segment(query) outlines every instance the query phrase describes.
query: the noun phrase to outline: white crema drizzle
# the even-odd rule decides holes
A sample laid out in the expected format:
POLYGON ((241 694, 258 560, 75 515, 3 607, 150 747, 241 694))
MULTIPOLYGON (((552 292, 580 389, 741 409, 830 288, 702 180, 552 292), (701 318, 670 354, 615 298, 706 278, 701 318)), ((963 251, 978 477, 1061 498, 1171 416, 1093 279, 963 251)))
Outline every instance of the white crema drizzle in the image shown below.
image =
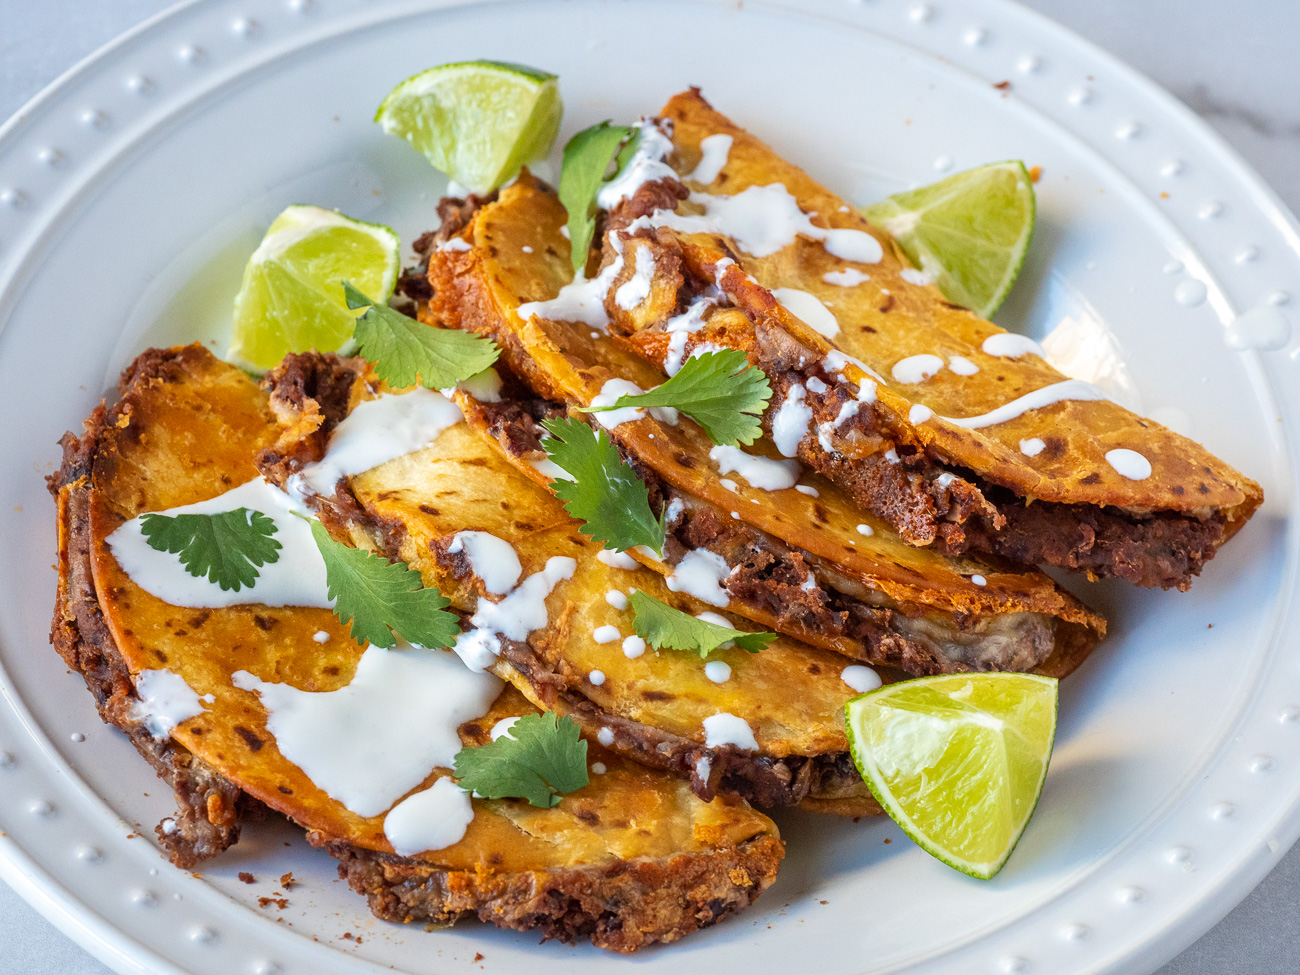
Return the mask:
POLYGON ((797 483, 802 468, 795 460, 778 460, 746 453, 738 447, 718 445, 712 448, 709 455, 722 474, 737 473, 753 487, 762 490, 771 491, 791 488, 797 483))
POLYGON ((1118 473, 1125 478, 1136 481, 1148 479, 1153 471, 1150 461, 1141 453, 1125 448, 1109 450, 1105 455, 1108 464, 1118 473))
MULTIPOLYGON (((329 495, 333 493, 339 478, 362 473, 388 461, 428 446, 445 430, 463 419, 459 408, 439 392, 419 387, 402 394, 387 393, 360 403, 332 431, 327 451, 320 461, 305 466, 298 478, 318 494, 329 495)), ((483 380, 490 389, 491 380, 483 380)))
POLYGON ((450 778, 439 778, 431 787, 412 794, 393 807, 385 817, 383 825, 385 836, 397 855, 409 857, 427 851, 441 850, 460 841, 475 816, 470 796, 450 778))
POLYGON ((166 738, 177 725, 204 712, 203 703, 215 703, 215 697, 210 694, 199 696, 180 675, 165 669, 143 670, 134 677, 134 686, 139 699, 131 705, 130 717, 142 723, 154 738, 166 738))
POLYGON ((600 189, 597 195, 597 206, 605 210, 611 209, 623 200, 632 196, 645 183, 664 178, 678 179, 677 173, 663 161, 672 151, 672 120, 667 118, 658 120, 643 118, 635 124, 634 138, 639 138, 638 147, 632 158, 617 175, 600 189))
POLYGON ((664 370, 668 376, 675 376, 680 370, 684 361, 686 346, 690 335, 700 330, 705 325, 705 315, 717 305, 715 298, 704 296, 695 299, 682 314, 670 318, 664 325, 664 330, 669 336, 668 350, 663 364, 664 370))
POLYGON ((487 592, 503 596, 516 586, 522 573, 522 567, 515 549, 506 541, 490 533, 481 531, 462 531, 455 534, 446 551, 451 554, 464 553, 474 574, 482 581, 487 592))
POLYGON ((735 715, 727 712, 722 712, 704 719, 705 744, 711 748, 729 745, 748 751, 758 751, 758 744, 749 724, 735 715))
POLYGON ((284 757, 295 764, 320 788, 357 815, 378 816, 409 791, 421 784, 434 768, 451 768, 461 744, 457 729, 464 722, 485 714, 500 692, 504 683, 493 675, 470 672, 451 652, 403 646, 387 650, 372 646, 363 653, 350 684, 332 692, 310 692, 282 683, 265 681, 245 670, 232 675, 233 686, 258 694, 267 712, 267 727, 284 757))
POLYGON ((703 138, 700 143, 701 158, 694 170, 686 177, 702 184, 710 184, 715 180, 727 163, 734 138, 727 134, 716 134, 703 138))
POLYGON ((793 288, 781 287, 771 289, 771 293, 784 308, 824 337, 833 338, 839 334, 840 328, 838 321, 829 308, 818 298, 809 292, 793 288))
POLYGON ((919 354, 910 356, 898 361, 891 369, 891 374, 895 381, 906 384, 916 384, 924 381, 944 369, 944 360, 938 356, 929 354, 919 354))
POLYGON ((731 602, 723 584, 732 571, 722 556, 704 549, 696 549, 687 552, 666 580, 667 587, 674 592, 683 592, 713 606, 726 607, 731 602))
POLYGON ((459 635, 453 649, 471 671, 482 672, 494 663, 501 650, 501 637, 521 642, 531 633, 548 625, 548 612, 545 600, 560 581, 572 578, 577 568, 576 560, 566 556, 554 556, 548 559, 543 569, 530 575, 499 601, 494 602, 485 598, 479 600, 477 609, 470 621, 472 629, 459 635))
POLYGON ((772 441, 783 456, 793 459, 797 454, 799 444, 809 431, 813 413, 806 401, 806 390, 801 384, 792 384, 772 420, 772 441))
POLYGON ((1067 380, 1046 386, 1026 394, 987 413, 975 416, 962 418, 940 417, 945 422, 968 429, 977 429, 1007 422, 1020 416, 1032 409, 1039 409, 1062 401, 1093 401, 1107 399, 1101 390, 1091 384, 1077 380, 1067 380))
POLYGON ((1044 356, 1044 349, 1035 341, 1025 336, 1008 332, 1001 332, 990 336, 982 343, 981 349, 985 354, 997 357, 1010 358, 1017 358, 1029 354, 1044 356))
POLYGON ((219 608, 256 603, 272 607, 297 606, 331 608, 333 604, 327 593, 325 566, 305 518, 310 516, 306 508, 260 476, 209 500, 156 512, 169 517, 184 514, 219 514, 243 507, 267 515, 278 529, 271 537, 280 544, 277 561, 260 566, 253 585, 225 591, 205 577, 191 576, 176 554, 151 548, 141 530, 142 516, 128 520, 107 537, 107 544, 122 570, 143 590, 171 605, 198 608, 219 608))

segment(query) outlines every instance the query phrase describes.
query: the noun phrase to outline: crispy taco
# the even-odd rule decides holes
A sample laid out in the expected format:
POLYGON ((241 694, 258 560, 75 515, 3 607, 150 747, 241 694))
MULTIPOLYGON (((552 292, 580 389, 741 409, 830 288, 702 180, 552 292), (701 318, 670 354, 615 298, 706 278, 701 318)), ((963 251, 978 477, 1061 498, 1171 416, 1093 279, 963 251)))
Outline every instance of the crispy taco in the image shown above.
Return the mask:
MULTIPOLYGON (((313 589, 318 570, 298 558, 284 560, 292 579, 271 579, 267 566, 251 591, 230 593, 175 566, 162 573, 148 571, 150 555, 130 540, 142 514, 211 502, 235 491, 275 491, 260 482, 254 459, 283 433, 255 381, 195 345, 144 353, 122 376, 120 402, 94 411, 82 437, 66 436, 64 467, 50 480, 59 508, 59 586, 52 640, 70 667, 82 673, 105 721, 120 728, 177 794, 178 812, 158 825, 158 837, 177 865, 189 868, 236 842, 242 817, 272 809, 290 818, 340 861, 341 871, 382 919, 448 924, 468 917, 565 940, 583 938, 619 953, 674 940, 743 909, 772 882, 784 851, 773 822, 730 795, 703 803, 681 779, 627 760, 593 740, 588 741, 589 783, 546 809, 515 800, 472 799, 450 783, 450 754, 462 746, 484 746, 507 720, 538 713, 534 705, 493 675, 471 672, 448 650, 359 646, 313 589), (192 607, 169 603, 153 593, 172 586, 195 594, 192 607), (308 605, 280 604, 285 593, 297 591, 308 605)), ((291 506, 280 508, 278 538, 293 552, 291 506)))
MULTIPOLYGON (((1183 588, 1263 500, 1259 486, 1193 442, 1108 400, 1095 386, 1063 376, 1044 360, 1037 346, 948 301, 915 270, 891 238, 795 166, 716 112, 693 90, 671 98, 659 119, 642 122, 635 179, 615 179, 600 197, 605 210, 599 261, 590 284, 601 283, 609 328, 671 375, 695 349, 737 347, 767 373, 776 390, 764 422, 784 455, 800 459, 840 486, 860 507, 888 521, 907 543, 948 553, 991 552, 1025 564, 1045 563, 1145 585, 1183 588)), ((554 312, 555 303, 532 309, 539 317, 554 312)))
MULTIPOLYGON (((695 423, 640 413, 610 426, 608 434, 647 483, 670 525, 670 542, 660 558, 641 550, 635 556, 670 580, 706 562, 713 567, 712 593, 725 593, 728 609, 785 633, 858 659, 916 674, 977 670, 1040 670, 1061 677, 1078 664, 1105 634, 1105 622, 1042 573, 995 557, 945 554, 906 544, 885 519, 860 510, 851 497, 823 476, 799 473, 799 463, 779 457, 770 446, 717 448, 695 423)), ((526 381, 531 394, 508 382, 485 401, 463 390, 456 394, 471 425, 486 433, 521 472, 543 486, 553 479, 540 448, 538 420, 573 406, 589 406, 608 388, 648 388, 664 379, 658 368, 616 338, 587 324, 527 312, 561 291, 573 278, 561 229, 566 216, 554 194, 526 174, 468 217, 459 209, 442 234, 455 230, 460 247, 431 242, 425 321, 489 334, 497 341, 511 370, 526 381)))

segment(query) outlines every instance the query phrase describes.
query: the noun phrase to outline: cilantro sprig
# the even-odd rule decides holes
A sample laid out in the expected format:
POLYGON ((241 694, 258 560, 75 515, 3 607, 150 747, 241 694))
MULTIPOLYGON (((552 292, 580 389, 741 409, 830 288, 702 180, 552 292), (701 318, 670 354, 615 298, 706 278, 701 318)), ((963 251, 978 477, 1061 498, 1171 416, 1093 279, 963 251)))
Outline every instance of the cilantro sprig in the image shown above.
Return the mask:
POLYGON ((212 514, 189 513, 172 516, 152 512, 141 515, 140 530, 151 548, 178 555, 182 564, 193 577, 206 577, 225 591, 237 591, 246 586, 251 587, 259 575, 259 567, 278 561, 281 544, 271 537, 279 530, 273 520, 262 512, 242 507, 228 511, 212 514))
POLYGON ((462 788, 488 799, 521 798, 538 808, 550 808, 559 803, 563 795, 588 785, 587 743, 581 739, 579 725, 570 717, 558 718, 554 711, 520 717, 511 727, 508 733, 483 746, 463 748, 455 757, 455 773, 462 788))
POLYGON ((576 419, 566 417, 543 420, 543 425, 550 435, 541 442, 551 460, 574 479, 556 479, 549 485, 570 515, 583 523, 582 531, 595 541, 620 552, 644 544, 656 552, 662 552, 665 541, 665 524, 651 512, 647 486, 624 460, 604 432, 596 433, 590 426, 576 419))
POLYGON ((377 376, 393 387, 407 387, 419 382, 429 389, 444 389, 481 372, 497 360, 500 351, 492 340, 469 332, 428 326, 368 297, 345 279, 342 286, 349 309, 368 309, 357 321, 354 334, 359 353, 371 364, 377 376))
POLYGON ((749 364, 744 351, 728 349, 707 353, 688 359, 677 374, 653 389, 641 394, 622 395, 613 405, 581 408, 581 412, 597 412, 628 407, 670 407, 684 413, 701 426, 715 444, 732 446, 753 443, 762 433, 760 418, 773 394, 766 373, 749 364))
POLYGON ((629 597, 634 614, 633 624, 637 635, 654 647, 698 652, 701 657, 706 657, 714 650, 729 642, 751 653, 757 653, 777 637, 774 633, 737 630, 702 620, 674 608, 639 590, 634 590, 629 597))
POLYGON ((572 263, 575 271, 584 265, 594 232, 597 195, 605 180, 610 163, 617 151, 620 170, 635 150, 636 139, 631 139, 633 128, 626 126, 611 126, 607 119, 577 133, 565 144, 558 194, 561 203, 567 211, 572 263), (620 145, 625 147, 619 152, 620 145))
POLYGON ((325 563, 328 595, 335 600, 334 613, 343 624, 351 623, 350 634, 358 644, 368 643, 388 649, 396 644, 396 635, 412 644, 427 648, 451 646, 459 632, 459 619, 446 609, 450 602, 435 588, 423 588, 420 574, 402 562, 391 562, 379 556, 335 541, 320 522, 313 519, 310 523, 312 535, 325 563))

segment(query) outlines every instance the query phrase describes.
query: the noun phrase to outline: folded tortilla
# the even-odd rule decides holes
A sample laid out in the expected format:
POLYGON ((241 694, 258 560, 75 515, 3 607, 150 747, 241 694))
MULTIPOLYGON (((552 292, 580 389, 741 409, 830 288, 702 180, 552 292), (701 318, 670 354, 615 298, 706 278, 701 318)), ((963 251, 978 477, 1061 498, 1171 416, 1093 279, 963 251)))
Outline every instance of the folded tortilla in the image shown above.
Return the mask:
MULTIPOLYGON (((608 433, 671 512, 672 538, 661 559, 640 551, 632 553, 644 564, 669 577, 690 553, 705 549, 725 559, 730 610, 785 633, 856 658, 918 674, 980 669, 1043 670, 1059 677, 1072 670, 1104 636, 1105 622, 1042 573, 993 558, 971 555, 951 556, 905 544, 884 519, 862 512, 845 492, 823 476, 804 476, 801 485, 764 489, 724 465, 701 429, 688 419, 671 424, 651 414, 615 425, 608 433)), ((548 485, 551 475, 542 473, 536 419, 541 412, 591 404, 608 382, 622 379, 646 389, 664 380, 658 368, 613 336, 585 324, 521 314, 521 305, 553 298, 574 277, 561 233, 566 215, 553 194, 526 173, 463 225, 458 239, 466 246, 441 247, 429 255, 428 276, 434 294, 423 312, 426 321, 488 334, 497 341, 510 368, 549 403, 523 403, 523 395, 508 383, 491 403, 479 403, 463 391, 457 394, 470 424, 489 435, 513 464, 536 484, 548 485)), ((744 449, 751 458, 776 452, 761 443, 744 449)))
MULTIPOLYGON (((308 829, 310 841, 337 856, 348 879, 382 919, 450 924, 467 916, 564 940, 585 938, 620 953, 679 938, 748 906, 772 881, 784 851, 774 823, 742 802, 725 796, 703 803, 681 779, 630 761, 590 740, 591 783, 546 810, 515 800, 472 800, 473 817, 461 839, 441 849, 398 856, 385 833, 385 813, 360 815, 328 792, 282 751, 262 699, 234 675, 245 671, 264 683, 324 696, 352 685, 363 655, 380 651, 357 646, 329 609, 246 604, 200 610, 170 605, 146 591, 124 572, 106 539, 136 514, 208 499, 258 476, 253 459, 282 433, 264 395, 247 375, 196 346, 145 352, 123 376, 120 403, 94 412, 81 439, 68 434, 63 468, 51 481, 59 509, 59 596, 53 627, 54 645, 94 692, 104 720, 121 728, 176 792, 179 812, 159 825, 158 836, 177 864, 187 868, 226 849, 238 836, 241 816, 268 806, 308 829), (168 731, 150 725, 150 708, 172 711, 188 695, 194 707, 168 731), (152 682, 164 676, 170 697, 159 706, 152 682)), ((459 726, 459 737, 465 745, 484 745, 497 722, 537 711, 509 685, 485 713, 459 726)), ((390 740, 371 743, 382 752, 412 747, 395 726, 390 740)), ((408 797, 449 776, 447 768, 430 768, 408 797)), ((405 650, 406 654, 440 654, 461 666, 446 650, 405 650)))
MULTIPOLYGON (((971 550, 1122 578, 1140 585, 1183 588, 1263 500, 1260 486, 1187 439, 1123 408, 1086 383, 1066 380, 1027 343, 953 303, 917 274, 895 242, 836 196, 713 109, 693 90, 673 97, 661 112, 673 133, 669 175, 646 184, 608 213, 605 225, 624 247, 628 231, 644 240, 645 259, 656 263, 646 300, 627 310, 607 301, 614 330, 660 365, 704 345, 741 347, 778 388, 767 415, 768 429, 788 404, 785 420, 803 424, 790 451, 836 483, 861 506, 888 521, 908 543, 955 553, 971 550), (711 288, 722 294, 705 321, 674 351, 666 323, 711 288)), ((630 281, 637 263, 626 257, 609 295, 630 281)), ((603 266, 616 259, 605 235, 603 266)))
MULTIPOLYGON (((470 622, 488 606, 509 599, 455 543, 459 532, 485 532, 511 548, 520 562, 520 581, 548 571, 556 556, 575 560, 570 575, 553 575, 545 600, 546 622, 520 639, 496 630, 497 654, 487 660, 492 672, 516 685, 536 705, 567 714, 616 752, 687 778, 702 798, 729 791, 764 806, 800 804, 858 815, 879 811, 848 756, 841 708, 857 692, 841 677, 850 660, 781 636, 754 655, 733 647, 716 649, 709 658, 730 668, 726 680, 714 682, 696 652, 624 646, 635 634, 632 613, 623 598, 634 588, 692 615, 715 608, 668 588, 662 577, 642 567, 622 568, 601 557, 602 547, 584 536, 556 498, 522 474, 469 425, 457 421, 426 446, 339 480, 332 492, 309 495, 308 501, 335 534, 402 560, 440 590, 470 622), (721 713, 741 721, 752 735, 752 747, 714 739, 705 723, 721 713)), ((362 361, 309 354, 291 356, 263 380, 289 435, 261 457, 260 468, 273 483, 286 484, 321 455, 338 420, 372 398, 377 384, 362 361), (354 369, 355 384, 349 390, 337 377, 345 369, 354 369), (322 418, 312 434, 298 421, 303 415, 322 418)), ((723 613, 735 629, 754 629, 753 624, 723 613)))

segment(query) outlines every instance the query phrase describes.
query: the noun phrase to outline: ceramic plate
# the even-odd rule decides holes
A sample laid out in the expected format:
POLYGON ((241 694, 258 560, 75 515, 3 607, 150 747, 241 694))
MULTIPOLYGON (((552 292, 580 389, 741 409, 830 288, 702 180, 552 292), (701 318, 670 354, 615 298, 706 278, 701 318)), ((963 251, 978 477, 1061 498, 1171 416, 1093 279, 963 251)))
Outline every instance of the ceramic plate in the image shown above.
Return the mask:
POLYGON ((1188 433, 1265 486, 1267 504, 1185 595, 1069 581, 1112 620, 1112 636, 1064 686, 1057 750, 1038 813, 1004 873, 986 884, 960 876, 914 848, 890 822, 781 816, 790 851, 778 881, 751 911, 677 945, 620 963, 645 971, 800 971, 815 957, 819 973, 1148 972, 1219 919, 1271 867, 1300 831, 1300 628, 1296 600, 1296 427, 1300 351, 1285 331, 1300 273, 1300 233, 1277 199, 1188 111, 1141 78, 1047 21, 1005 2, 548 2, 220 0, 179 6, 120 39, 59 80, 0 130, 0 453, 6 469, 0 493, 0 874, 82 944, 122 972, 292 973, 465 971, 557 973, 608 971, 614 958, 469 923, 436 934, 377 922, 335 876, 333 862, 285 824, 249 827, 238 846, 194 875, 170 867, 151 838, 172 799, 118 732, 100 725, 87 692, 47 645, 55 544, 52 506, 41 479, 58 465, 57 437, 85 417, 142 348, 200 338, 222 351, 242 262, 283 205, 308 201, 393 225, 407 242, 432 225, 443 182, 418 155, 369 121, 391 85, 430 64, 480 57, 522 61, 560 72, 567 110, 561 138, 601 118, 633 119, 693 83, 720 109, 857 203, 983 162, 1016 157, 1040 168, 1038 237, 1000 323, 1042 338, 1073 374, 1096 380, 1129 405, 1188 433), (299 881, 283 910, 256 902, 289 869, 299 881))

